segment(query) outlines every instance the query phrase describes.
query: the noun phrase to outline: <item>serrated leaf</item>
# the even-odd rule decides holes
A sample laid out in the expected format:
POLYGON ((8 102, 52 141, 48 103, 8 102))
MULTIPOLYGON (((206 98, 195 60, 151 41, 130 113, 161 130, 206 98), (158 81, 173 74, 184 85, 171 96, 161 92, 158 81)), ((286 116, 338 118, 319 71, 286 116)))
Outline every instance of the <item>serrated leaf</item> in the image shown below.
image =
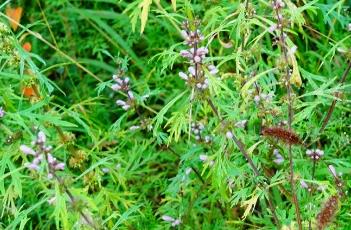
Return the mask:
POLYGON ((171 0, 172 4, 173 10, 176 11, 176 0, 171 0))
POLYGON ((145 28, 148 17, 149 10, 150 8, 151 3, 152 5, 152 0, 144 0, 140 3, 139 7, 143 10, 141 10, 140 18, 141 24, 141 29, 140 33, 142 34, 145 28))

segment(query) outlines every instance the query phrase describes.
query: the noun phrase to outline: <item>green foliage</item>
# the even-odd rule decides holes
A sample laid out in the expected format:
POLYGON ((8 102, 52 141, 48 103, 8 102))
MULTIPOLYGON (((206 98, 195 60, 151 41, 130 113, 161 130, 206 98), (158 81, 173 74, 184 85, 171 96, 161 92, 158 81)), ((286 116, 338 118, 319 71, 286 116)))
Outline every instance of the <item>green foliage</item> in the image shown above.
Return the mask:
POLYGON ((307 229, 310 221, 313 230, 319 225, 318 214, 331 196, 338 194, 340 204, 327 229, 349 229, 351 201, 348 194, 351 183, 351 131, 351 74, 348 68, 351 64, 351 2, 323 0, 305 1, 284 0, 286 6, 281 9, 286 40, 282 42, 279 30, 271 30, 278 20, 270 1, 252 0, 238 1, 140 0, 44 1, 12 0, 0 4, 0 106, 6 113, 0 119, 0 229, 289 229, 298 229, 297 213, 292 197, 296 195, 300 209, 303 229, 307 229), (192 65, 179 51, 188 49, 181 35, 183 21, 188 20, 192 31, 197 25, 190 24, 200 18, 199 28, 205 39, 197 45, 207 47, 208 53, 201 63, 203 78, 208 80, 208 88, 199 91, 196 83, 179 78, 180 71, 188 74, 188 67, 192 65), (33 157, 20 151, 20 146, 34 140, 39 129, 46 134, 48 144, 53 146, 51 153, 65 165, 65 170, 57 172, 57 177, 49 179, 50 163, 42 162, 38 171, 27 168, 33 157), (264 128, 282 126, 288 118, 290 104, 293 110, 292 129, 303 144, 291 146, 296 192, 290 182, 289 145, 279 140, 279 136, 262 135, 264 128), (130 78, 128 90, 112 90, 114 84, 113 75, 121 79, 130 78), (306 154, 307 149, 321 149, 325 153, 315 164, 306 154), (22 7, 23 11, 17 29, 13 28, 14 19, 8 10, 22 7), (128 110, 116 105, 117 100, 128 103, 128 110), (332 112, 325 129, 321 129, 331 107, 332 112), (333 165, 338 173, 336 179, 330 172, 329 165, 333 165), (203 124, 203 128, 198 133, 194 132, 194 126, 203 124), (212 74, 209 65, 215 65, 219 72, 212 74), (290 81, 286 80, 286 68, 291 69, 290 81), (291 86, 292 103, 287 92, 287 85, 291 86), (284 160, 277 162, 277 151, 284 160), (274 214, 280 222, 275 223, 274 214), (269 202, 274 204, 273 212, 269 202))

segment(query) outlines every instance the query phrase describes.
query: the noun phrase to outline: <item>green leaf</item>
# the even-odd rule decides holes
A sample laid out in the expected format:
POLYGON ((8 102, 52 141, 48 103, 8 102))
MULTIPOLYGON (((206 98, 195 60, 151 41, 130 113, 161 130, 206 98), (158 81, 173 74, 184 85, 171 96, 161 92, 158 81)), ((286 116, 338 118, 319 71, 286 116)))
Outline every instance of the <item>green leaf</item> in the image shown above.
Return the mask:
POLYGON ((142 8, 140 16, 141 26, 140 34, 141 32, 141 35, 144 31, 146 25, 147 19, 148 21, 148 16, 150 5, 152 4, 152 0, 144 0, 140 3, 139 7, 142 8))

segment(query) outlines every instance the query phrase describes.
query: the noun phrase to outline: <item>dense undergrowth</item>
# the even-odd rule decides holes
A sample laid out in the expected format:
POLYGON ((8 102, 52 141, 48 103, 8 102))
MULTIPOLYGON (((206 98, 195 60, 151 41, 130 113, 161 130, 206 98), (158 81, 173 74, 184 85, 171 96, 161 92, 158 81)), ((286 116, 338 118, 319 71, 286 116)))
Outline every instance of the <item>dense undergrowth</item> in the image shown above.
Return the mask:
POLYGON ((46 0, 20 0, 0 2, 0 229, 308 229, 350 229, 351 149, 350 145, 351 125, 350 81, 351 55, 351 2, 327 0, 222 1, 158 0, 94 0, 90 1, 46 0))

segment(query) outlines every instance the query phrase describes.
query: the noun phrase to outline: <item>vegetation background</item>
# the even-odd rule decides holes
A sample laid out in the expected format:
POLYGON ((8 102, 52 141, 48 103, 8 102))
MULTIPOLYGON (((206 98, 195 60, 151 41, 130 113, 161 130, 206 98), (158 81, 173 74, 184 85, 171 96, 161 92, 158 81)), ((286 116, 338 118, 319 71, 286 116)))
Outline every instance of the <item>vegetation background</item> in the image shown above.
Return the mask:
POLYGON ((350 101, 351 35, 351 0, 276 0, 272 1, 254 0, 237 1, 205 0, 86 0, 82 1, 56 0, 2 0, 0 6, 0 229, 274 229, 350 229, 351 215, 351 200, 349 196, 351 181, 351 105, 350 101), (190 37, 183 30, 188 19, 190 30, 204 35, 195 45, 206 47, 208 51, 196 66, 198 73, 182 75, 192 63, 183 57, 188 47, 183 40, 190 37), (37 165, 34 161, 42 152, 44 157, 37 165), (119 89, 123 82, 128 89, 119 89), (59 162, 64 163, 64 169, 60 170, 59 162), (49 151, 56 159, 50 160, 49 151), (50 145, 54 149, 42 149, 50 145))

